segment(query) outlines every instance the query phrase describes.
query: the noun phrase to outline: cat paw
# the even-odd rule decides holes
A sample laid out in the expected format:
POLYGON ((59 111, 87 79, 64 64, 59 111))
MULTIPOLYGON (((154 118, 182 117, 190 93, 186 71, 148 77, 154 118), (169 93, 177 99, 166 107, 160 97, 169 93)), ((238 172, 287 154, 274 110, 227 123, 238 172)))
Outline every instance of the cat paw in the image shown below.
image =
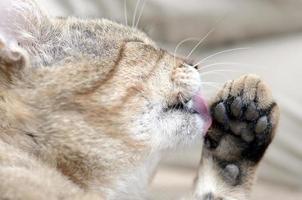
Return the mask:
POLYGON ((228 82, 219 93, 211 107, 211 112, 213 119, 213 124, 211 129, 205 137, 205 146, 213 155, 215 157, 228 163, 246 161, 256 164, 260 161, 274 136, 279 116, 279 110, 277 105, 274 101, 268 87, 258 76, 252 75, 247 75, 233 81, 228 82))

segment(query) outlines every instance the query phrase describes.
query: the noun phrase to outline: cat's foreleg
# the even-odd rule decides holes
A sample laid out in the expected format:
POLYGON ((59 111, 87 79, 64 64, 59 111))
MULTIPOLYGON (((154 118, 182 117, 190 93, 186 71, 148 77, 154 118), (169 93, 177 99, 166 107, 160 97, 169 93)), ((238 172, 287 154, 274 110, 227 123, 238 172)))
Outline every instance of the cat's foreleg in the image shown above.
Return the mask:
POLYGON ((211 111, 213 118, 213 123, 212 127, 205 138, 202 156, 198 173, 195 183, 195 189, 192 195, 192 199, 205 200, 245 200, 249 198, 252 186, 255 180, 257 168, 266 150, 272 141, 274 137, 279 117, 279 110, 277 105, 273 100, 271 93, 268 87, 258 76, 252 75, 247 75, 236 80, 228 82, 219 93, 211 107, 211 111))

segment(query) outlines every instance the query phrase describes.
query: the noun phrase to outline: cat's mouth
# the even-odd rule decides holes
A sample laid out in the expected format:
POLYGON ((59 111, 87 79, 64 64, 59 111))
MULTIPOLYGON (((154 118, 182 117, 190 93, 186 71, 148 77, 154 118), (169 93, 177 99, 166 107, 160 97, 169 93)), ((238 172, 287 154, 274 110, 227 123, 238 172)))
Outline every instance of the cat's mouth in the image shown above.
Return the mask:
POLYGON ((193 104, 192 100, 186 102, 182 103, 184 102, 179 102, 175 104, 171 105, 169 105, 166 109, 165 107, 165 111, 172 110, 180 110, 178 111, 194 114, 199 114, 197 110, 193 109, 193 105, 192 107, 190 104, 194 105, 193 104))
POLYGON ((205 134, 210 127, 212 123, 211 115, 210 114, 209 107, 205 99, 201 93, 196 94, 193 98, 186 102, 179 102, 175 104, 169 106, 165 109, 166 111, 170 110, 179 111, 186 113, 197 115, 202 118, 202 120, 204 123, 204 127, 203 129, 205 134))
POLYGON ((192 102, 193 100, 193 110, 194 110, 201 116, 205 123, 204 122, 204 127, 205 133, 207 132, 210 127, 212 123, 212 120, 209 107, 207 102, 201 92, 199 93, 193 97, 192 102))

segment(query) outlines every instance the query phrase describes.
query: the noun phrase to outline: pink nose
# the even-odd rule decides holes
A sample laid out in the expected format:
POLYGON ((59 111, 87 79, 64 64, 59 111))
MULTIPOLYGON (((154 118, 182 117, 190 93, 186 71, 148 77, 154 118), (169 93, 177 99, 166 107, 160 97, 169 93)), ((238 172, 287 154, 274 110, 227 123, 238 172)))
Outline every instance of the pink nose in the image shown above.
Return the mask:
POLYGON ((199 94, 195 95, 193 99, 194 105, 193 103, 194 110, 198 112, 201 116, 205 123, 204 124, 204 131, 203 133, 205 136, 212 123, 212 119, 210 113, 209 108, 206 101, 204 97, 200 92, 199 94))

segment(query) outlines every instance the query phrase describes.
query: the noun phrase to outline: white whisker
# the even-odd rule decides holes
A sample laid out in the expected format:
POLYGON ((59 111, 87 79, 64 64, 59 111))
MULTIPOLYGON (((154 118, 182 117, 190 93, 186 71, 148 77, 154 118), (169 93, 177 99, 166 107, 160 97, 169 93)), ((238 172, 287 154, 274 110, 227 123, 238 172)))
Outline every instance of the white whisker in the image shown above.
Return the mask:
POLYGON ((201 78, 202 77, 210 75, 219 75, 224 77, 225 79, 226 77, 227 76, 223 73, 221 72, 228 72, 224 70, 214 70, 212 71, 211 71, 200 73, 201 78))
POLYGON ((222 77, 226 79, 227 79, 227 76, 225 74, 218 72, 208 72, 200 74, 201 77, 205 77, 209 75, 217 75, 222 77))
POLYGON ((221 18, 215 22, 214 26, 212 26, 214 27, 210 29, 204 37, 200 39, 200 40, 194 47, 186 57, 187 60, 201 44, 201 43, 205 41, 211 33, 215 31, 218 26, 222 23, 225 18, 226 17, 223 17, 221 18))
POLYGON ((199 40, 199 41, 193 48, 186 57, 186 59, 188 59, 200 45, 206 38, 207 40, 207 38, 216 28, 216 26, 214 27, 209 31, 208 31, 206 35, 199 40))
POLYGON ((179 42, 176 46, 174 52, 174 66, 176 63, 176 55, 179 47, 183 44, 188 41, 194 41, 200 39, 195 37, 189 37, 191 38, 187 38, 179 42))
POLYGON ((124 11, 125 23, 127 27, 128 25, 128 19, 127 6, 127 0, 124 0, 124 11))
POLYGON ((199 73, 202 75, 209 74, 211 74, 213 72, 217 73, 216 72, 218 73, 221 72, 243 72, 239 70, 227 70, 229 69, 223 70, 224 69, 220 70, 213 70, 199 73))
POLYGON ((140 5, 141 0, 137 0, 137 1, 134 12, 132 22, 132 27, 134 27, 136 19, 136 17, 139 5, 140 5))
POLYGON ((223 69, 219 70, 213 70, 199 73, 202 74, 210 74, 212 72, 243 72, 239 70, 232 70, 226 69, 223 69))
POLYGON ((207 85, 211 84, 216 85, 221 85, 223 83, 215 82, 202 82, 202 84, 209 84, 207 85))
POLYGON ((212 87, 216 89, 220 89, 222 85, 217 85, 219 84, 215 85, 206 83, 202 83, 202 86, 206 87, 209 86, 207 87, 212 87))
POLYGON ((226 53, 235 51, 244 50, 251 49, 248 47, 244 47, 240 48, 237 48, 224 50, 213 54, 206 57, 201 60, 196 64, 195 65, 197 66, 202 63, 216 56, 226 53))
POLYGON ((220 62, 222 63, 217 62, 219 63, 214 63, 206 65, 202 67, 203 70, 207 69, 211 67, 218 66, 222 66, 220 65, 224 66, 227 65, 238 66, 253 67, 256 65, 248 64, 241 63, 231 62, 220 62))
POLYGON ((137 28, 139 24, 139 22, 141 18, 146 4, 147 0, 143 0, 143 2, 140 13, 139 14, 135 27, 137 28))

